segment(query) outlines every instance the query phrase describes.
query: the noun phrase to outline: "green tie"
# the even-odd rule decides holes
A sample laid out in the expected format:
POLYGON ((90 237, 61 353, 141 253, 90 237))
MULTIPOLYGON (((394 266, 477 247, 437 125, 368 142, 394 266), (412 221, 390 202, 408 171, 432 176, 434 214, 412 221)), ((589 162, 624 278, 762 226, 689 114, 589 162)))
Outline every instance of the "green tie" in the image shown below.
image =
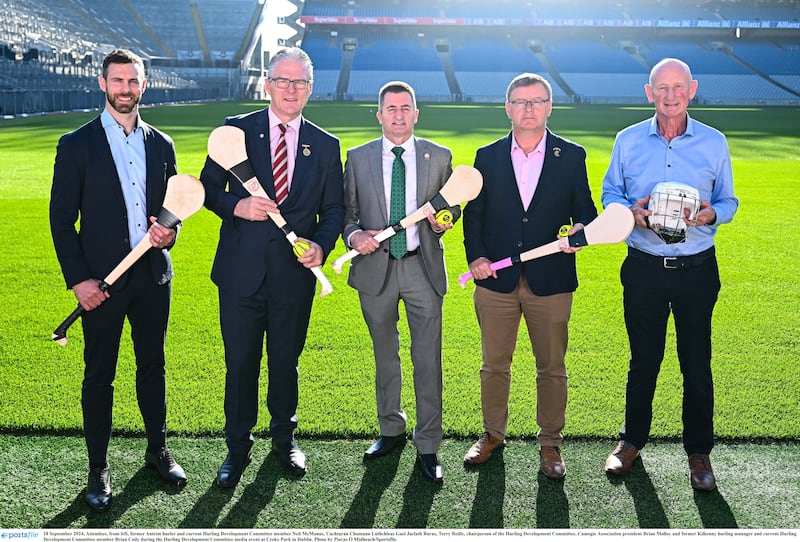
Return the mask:
MULTIPOLYGON (((390 203, 390 215, 389 220, 390 224, 395 224, 405 217, 406 213, 405 204, 405 165, 401 157, 404 150, 401 146, 395 146, 392 150, 395 156, 392 168, 392 181, 390 203)), ((390 253, 397 259, 401 259, 406 253, 407 249, 405 228, 396 233, 390 240, 390 253)))

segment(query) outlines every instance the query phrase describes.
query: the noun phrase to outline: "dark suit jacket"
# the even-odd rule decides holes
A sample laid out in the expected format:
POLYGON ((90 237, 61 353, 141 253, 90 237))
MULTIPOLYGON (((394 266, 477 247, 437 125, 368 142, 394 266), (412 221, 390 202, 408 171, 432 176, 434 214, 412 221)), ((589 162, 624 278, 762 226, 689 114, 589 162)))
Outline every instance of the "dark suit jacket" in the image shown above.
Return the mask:
MULTIPOLYGON (((244 298, 254 293, 267 275, 277 285, 272 294, 278 300, 290 302, 297 298, 297 288, 314 291, 315 276, 298 262, 282 231, 271 221, 247 221, 234 216, 233 212, 238 201, 250 195, 239 181, 208 157, 200 177, 206 191, 205 206, 222 218, 219 241, 211 275, 213 282, 222 290, 244 298)), ((280 207, 281 214, 298 236, 313 240, 322 247, 326 258, 333 248, 341 231, 344 217, 342 164, 338 139, 303 118, 298 137, 298 148, 290 193, 280 207), (309 153, 299 152, 307 148, 309 153)), ((269 145, 269 127, 267 108, 258 111, 226 119, 225 124, 239 127, 244 131, 247 154, 254 172, 270 198, 276 198, 269 145)))
MULTIPOLYGON (((488 257, 492 262, 516 255, 555 240, 561 225, 580 222, 585 225, 596 217, 597 213, 589 188, 585 162, 586 154, 583 147, 557 136, 547 129, 545 156, 541 176, 529 208, 525 212, 520 198, 510 155, 512 139, 511 134, 477 150, 474 166, 483 174, 483 187, 477 198, 466 205, 464 212, 464 239, 467 261, 471 262, 480 257, 488 257)), ((574 291, 578 285, 574 254, 558 253, 513 266, 498 272, 498 277, 477 281, 478 285, 499 292, 508 293, 516 287, 523 272, 533 293, 540 296, 574 291)))
MULTIPOLYGON (((352 233, 366 229, 382 230, 389 225, 385 201, 382 161, 382 139, 378 138, 348 151, 345 169, 345 182, 346 220, 343 236, 345 242, 352 233)), ((436 195, 452 173, 452 158, 450 150, 427 140, 416 138, 415 143, 417 174, 417 203, 419 207, 436 195)), ((391 240, 386 240, 379 249, 369 255, 356 257, 352 262, 349 273, 348 284, 359 291, 371 295, 377 295, 382 291, 388 272, 390 254, 388 248, 391 240)), ((441 235, 433 232, 427 220, 417 223, 420 243, 420 251, 426 276, 435 291, 440 295, 445 295, 447 288, 447 278, 445 268, 441 235)), ((460 207, 454 206, 451 210, 456 221, 460 216, 460 207)))
MULTIPOLYGON (((131 250, 125 203, 120 182, 100 116, 60 138, 57 149, 50 203, 50 225, 56 253, 68 288, 90 278, 103 279, 131 250), (80 220, 79 230, 74 226, 80 220)), ((144 136, 146 159, 146 194, 147 216, 157 216, 164 199, 167 180, 176 173, 176 156, 173 142, 169 136, 140 120, 144 136)), ((141 259, 148 259, 154 282, 165 284, 174 276, 168 249, 151 249, 141 259)), ((112 292, 125 284, 126 274, 112 285, 112 292)))

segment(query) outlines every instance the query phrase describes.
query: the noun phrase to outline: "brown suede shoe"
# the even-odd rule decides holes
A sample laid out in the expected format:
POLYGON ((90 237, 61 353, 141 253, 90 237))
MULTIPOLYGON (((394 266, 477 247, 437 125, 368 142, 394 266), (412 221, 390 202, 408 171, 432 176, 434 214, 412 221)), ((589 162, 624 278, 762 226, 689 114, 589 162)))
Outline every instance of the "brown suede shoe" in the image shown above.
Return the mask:
POLYGON ((498 439, 494 437, 486 431, 473 446, 468 451, 464 458, 464 463, 470 465, 476 465, 486 462, 492 455, 495 450, 502 447, 506 444, 505 440, 498 439))
POLYGON ((561 479, 565 477, 566 473, 566 469, 565 464, 561 456, 559 447, 551 446, 541 446, 540 451, 540 468, 542 473, 547 477, 553 479, 561 479))
POLYGON ((636 458, 639 456, 639 451, 636 447, 629 443, 624 441, 620 441, 614 451, 607 458, 605 464, 605 472, 616 475, 623 475, 630 471, 636 458))
POLYGON ((690 478, 691 486, 695 489, 705 491, 713 491, 716 487, 716 480, 710 462, 709 454, 691 454, 688 458, 690 473, 690 478))

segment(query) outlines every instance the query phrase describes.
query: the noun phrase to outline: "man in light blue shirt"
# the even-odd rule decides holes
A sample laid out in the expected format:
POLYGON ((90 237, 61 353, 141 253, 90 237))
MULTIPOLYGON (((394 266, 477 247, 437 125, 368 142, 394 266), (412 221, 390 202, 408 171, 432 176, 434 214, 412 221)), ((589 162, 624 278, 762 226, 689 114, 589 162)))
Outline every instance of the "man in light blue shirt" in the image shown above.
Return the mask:
POLYGON ((731 221, 740 203, 734 195, 730 154, 725 136, 718 131, 691 118, 686 110, 696 93, 698 82, 692 79, 690 67, 678 59, 668 58, 653 66, 645 92, 657 113, 651 118, 619 131, 612 152, 611 161, 603 182, 602 202, 605 207, 614 201, 629 206, 634 214, 637 226, 627 241, 629 249, 621 270, 624 313, 631 351, 626 391, 625 425, 620 432, 621 441, 606 461, 605 471, 620 476, 629 471, 648 439, 652 417, 652 402, 665 347, 667 322, 671 311, 675 322, 679 363, 684 380, 683 415, 683 445, 689 459, 690 481, 693 489, 714 490, 717 484, 708 458, 713 445, 713 384, 711 368, 711 321, 720 286, 714 243, 714 237, 720 225, 731 221), (678 242, 666 241, 656 232, 651 199, 654 187, 661 182, 683 184, 697 190, 700 202, 696 213, 685 211, 685 238, 678 242))

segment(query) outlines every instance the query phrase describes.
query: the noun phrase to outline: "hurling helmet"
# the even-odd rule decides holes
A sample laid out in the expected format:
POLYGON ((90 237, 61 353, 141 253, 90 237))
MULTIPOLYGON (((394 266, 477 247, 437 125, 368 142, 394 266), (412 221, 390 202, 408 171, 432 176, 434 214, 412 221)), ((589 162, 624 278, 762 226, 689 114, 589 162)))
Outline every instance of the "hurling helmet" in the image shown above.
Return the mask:
POLYGON ((681 243, 685 241, 688 226, 687 221, 694 221, 697 213, 700 209, 700 199, 698 190, 686 184, 675 182, 658 182, 651 192, 648 208, 651 212, 649 219, 649 226, 658 236, 668 244, 681 243))

